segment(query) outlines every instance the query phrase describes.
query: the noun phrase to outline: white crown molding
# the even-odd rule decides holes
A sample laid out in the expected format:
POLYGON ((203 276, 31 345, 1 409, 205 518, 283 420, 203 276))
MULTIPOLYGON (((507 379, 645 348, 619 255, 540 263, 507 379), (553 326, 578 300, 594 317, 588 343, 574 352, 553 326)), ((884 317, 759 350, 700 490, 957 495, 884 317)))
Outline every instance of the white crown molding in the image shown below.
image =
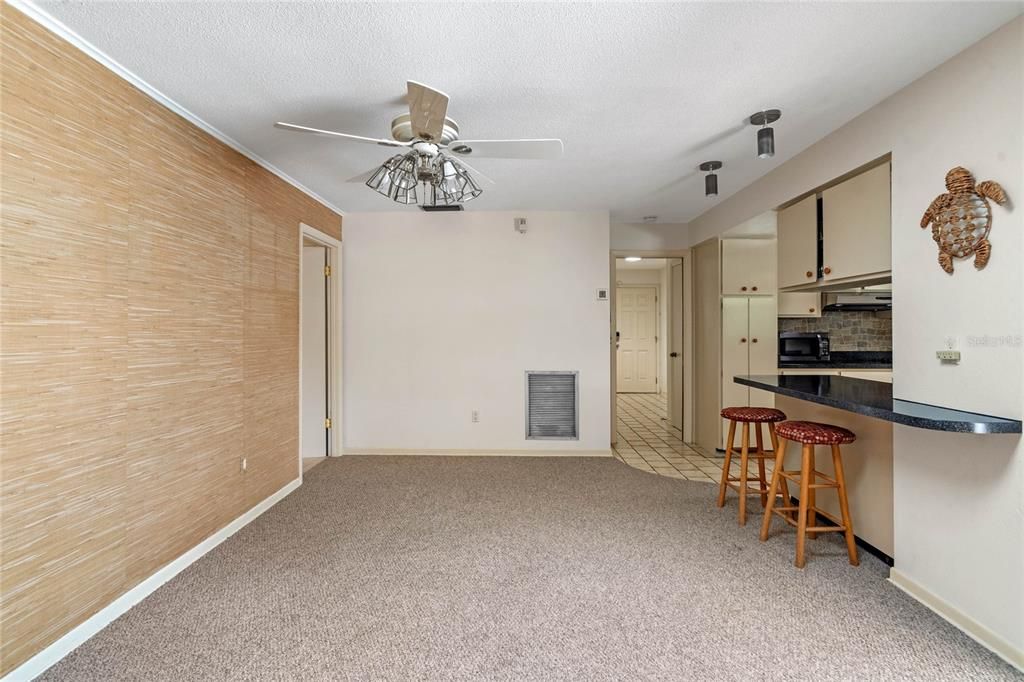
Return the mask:
POLYGON ((71 44, 84 53, 159 103, 280 178, 294 187, 340 215, 345 215, 344 211, 232 138, 205 121, 167 96, 83 38, 70 28, 51 15, 31 0, 6 0, 7 4, 21 12, 34 21, 71 44))

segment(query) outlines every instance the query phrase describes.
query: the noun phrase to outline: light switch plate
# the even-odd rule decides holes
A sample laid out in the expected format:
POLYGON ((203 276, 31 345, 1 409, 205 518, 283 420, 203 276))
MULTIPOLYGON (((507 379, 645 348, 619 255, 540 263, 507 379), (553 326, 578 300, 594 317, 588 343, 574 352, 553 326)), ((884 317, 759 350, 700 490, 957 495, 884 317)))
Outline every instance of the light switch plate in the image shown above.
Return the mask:
POLYGON ((597 300, 601 301, 605 301, 609 300, 608 292, 609 290, 605 288, 598 288, 597 291, 597 300))

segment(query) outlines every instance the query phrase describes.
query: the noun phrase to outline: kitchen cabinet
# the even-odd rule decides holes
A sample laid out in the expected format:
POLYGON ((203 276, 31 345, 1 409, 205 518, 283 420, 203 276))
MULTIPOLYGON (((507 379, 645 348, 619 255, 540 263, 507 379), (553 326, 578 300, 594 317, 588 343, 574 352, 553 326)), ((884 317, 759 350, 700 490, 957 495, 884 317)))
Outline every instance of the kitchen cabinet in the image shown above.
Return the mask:
POLYGON ((777 214, 777 254, 778 288, 784 288, 812 284, 817 280, 818 262, 817 242, 818 238, 818 214, 816 193, 786 208, 779 210, 777 214))
POLYGON ((891 212, 890 163, 885 163, 822 191, 823 234, 822 282, 858 279, 891 271, 891 212))
MULTIPOLYGON (((775 297, 742 296, 738 297, 722 297, 722 383, 721 387, 722 407, 739 406, 751 406, 774 407, 774 394, 735 383, 733 379, 735 375, 758 374, 774 374, 777 370, 777 311, 775 297)), ((722 420, 722 444, 727 434, 728 421, 722 420)))
POLYGON ((778 297, 778 317, 796 318, 821 317, 821 292, 779 292, 778 297))
POLYGON ((722 295, 763 296, 774 295, 777 287, 776 258, 776 241, 772 239, 724 239, 721 244, 722 272, 722 295))

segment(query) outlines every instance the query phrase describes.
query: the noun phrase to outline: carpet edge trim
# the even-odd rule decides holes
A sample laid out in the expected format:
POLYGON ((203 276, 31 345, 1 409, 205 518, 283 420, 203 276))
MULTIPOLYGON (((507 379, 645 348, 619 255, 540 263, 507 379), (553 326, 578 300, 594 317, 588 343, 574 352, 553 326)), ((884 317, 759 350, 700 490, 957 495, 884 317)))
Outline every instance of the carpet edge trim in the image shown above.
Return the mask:
POLYGON ((218 531, 155 572, 102 609, 0 679, 0 682, 29 682, 47 670, 101 631, 108 625, 205 555, 258 517, 300 486, 302 482, 301 477, 295 479, 230 522, 218 531))
POLYGON ((1017 649, 1014 645, 1003 637, 895 568, 891 568, 888 582, 931 610, 952 625, 1017 669, 1024 672, 1024 650, 1017 649))
POLYGON ((341 456, 354 455, 413 456, 467 456, 492 457, 613 457, 612 450, 522 450, 508 449, 490 450, 482 449, 478 450, 470 449, 399 449, 377 448, 343 448, 341 456))

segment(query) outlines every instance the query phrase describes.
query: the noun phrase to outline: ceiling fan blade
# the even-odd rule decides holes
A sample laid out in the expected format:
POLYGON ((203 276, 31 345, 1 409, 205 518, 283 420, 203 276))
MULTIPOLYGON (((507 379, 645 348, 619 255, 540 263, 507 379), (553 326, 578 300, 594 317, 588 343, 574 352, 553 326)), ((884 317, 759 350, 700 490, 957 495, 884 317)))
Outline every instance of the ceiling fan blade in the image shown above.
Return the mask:
POLYGON ((406 143, 393 140, 371 138, 343 133, 332 131, 324 130, 282 122, 275 122, 275 127, 286 130, 309 133, 359 142, 373 144, 390 147, 408 147, 412 143, 406 143))
POLYGON ((408 101, 413 135, 429 141, 440 140, 442 136, 449 100, 447 95, 424 84, 414 81, 407 81, 408 101))
POLYGON ((467 163, 463 158, 451 158, 455 163, 463 167, 484 181, 491 185, 496 185, 495 181, 467 163))
POLYGON ((451 144, 448 148, 457 158, 470 157, 520 159, 556 159, 561 158, 563 151, 563 142, 559 139, 487 140, 465 140, 459 139, 451 144))

